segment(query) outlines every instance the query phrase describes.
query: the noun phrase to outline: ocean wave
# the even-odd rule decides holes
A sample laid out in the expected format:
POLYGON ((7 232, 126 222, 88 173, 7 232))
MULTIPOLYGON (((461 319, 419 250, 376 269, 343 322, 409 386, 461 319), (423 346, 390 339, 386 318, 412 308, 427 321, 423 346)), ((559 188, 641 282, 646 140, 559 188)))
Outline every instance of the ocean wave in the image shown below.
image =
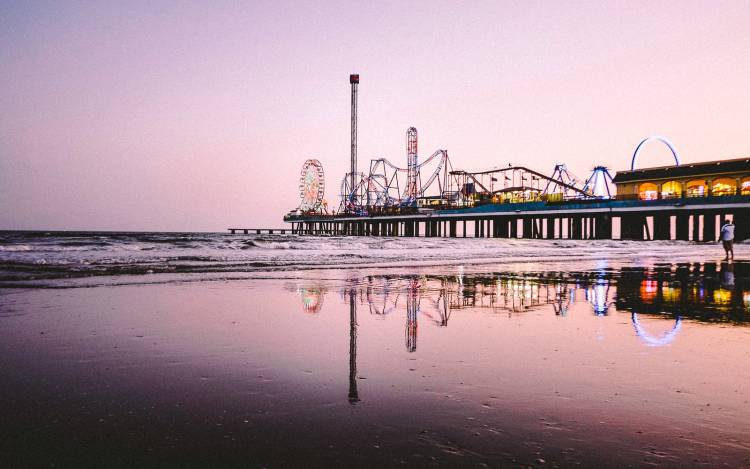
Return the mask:
POLYGON ((32 247, 29 245, 10 245, 6 246, 0 245, 0 252, 18 252, 31 251, 32 247))
MULTIPOLYGON (((650 262, 654 259, 696 261, 723 257, 722 248, 713 243, 701 244, 678 241, 656 241, 648 242, 601 240, 547 240, 468 238, 329 237, 286 235, 250 235, 171 233, 70 233, 0 233, 0 283, 27 279, 154 274, 167 273, 247 272, 323 268, 344 268, 371 265, 423 265, 527 262, 539 259, 554 261, 605 259, 628 259, 640 262, 650 262)), ((750 250, 750 246, 743 243, 736 247, 737 256, 750 250)))

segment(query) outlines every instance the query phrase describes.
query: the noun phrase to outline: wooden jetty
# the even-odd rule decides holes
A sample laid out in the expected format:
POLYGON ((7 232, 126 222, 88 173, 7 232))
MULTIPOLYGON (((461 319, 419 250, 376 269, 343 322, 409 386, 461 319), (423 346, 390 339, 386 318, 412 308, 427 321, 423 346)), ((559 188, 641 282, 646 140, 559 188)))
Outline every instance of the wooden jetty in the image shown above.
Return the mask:
POLYGON ((228 228, 227 230, 232 234, 242 233, 243 234, 273 234, 277 233, 282 234, 286 234, 291 229, 287 228, 228 228))

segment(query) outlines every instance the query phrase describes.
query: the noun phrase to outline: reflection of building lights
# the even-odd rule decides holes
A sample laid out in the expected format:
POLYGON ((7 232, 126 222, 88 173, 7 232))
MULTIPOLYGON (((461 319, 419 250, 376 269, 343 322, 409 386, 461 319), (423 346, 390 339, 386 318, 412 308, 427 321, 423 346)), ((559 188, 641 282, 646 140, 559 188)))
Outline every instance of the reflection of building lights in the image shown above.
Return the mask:
POLYGON ((727 305, 731 303, 732 292, 729 290, 720 288, 715 290, 714 291, 713 298, 713 302, 718 305, 727 305))
POLYGON ((648 346, 660 347, 671 343, 675 338, 681 327, 681 316, 676 316, 674 325, 671 330, 667 331, 660 337, 655 337, 651 335, 644 329, 639 320, 637 313, 632 313, 631 319, 637 336, 648 346))
POLYGON ((555 310, 555 314, 559 316, 567 316, 569 303, 566 299, 566 289, 565 285, 561 284, 557 284, 555 287, 555 302, 552 304, 555 310))
POLYGON ((676 303, 679 302, 681 295, 681 288, 673 287, 665 285, 663 288, 663 300, 666 302, 676 303))
POLYGON ((643 302, 652 303, 656 297, 658 289, 658 282, 654 280, 644 280, 641 282, 640 293, 640 297, 643 302))
POLYGON ((750 309, 750 292, 744 292, 743 295, 743 301, 745 308, 750 309))

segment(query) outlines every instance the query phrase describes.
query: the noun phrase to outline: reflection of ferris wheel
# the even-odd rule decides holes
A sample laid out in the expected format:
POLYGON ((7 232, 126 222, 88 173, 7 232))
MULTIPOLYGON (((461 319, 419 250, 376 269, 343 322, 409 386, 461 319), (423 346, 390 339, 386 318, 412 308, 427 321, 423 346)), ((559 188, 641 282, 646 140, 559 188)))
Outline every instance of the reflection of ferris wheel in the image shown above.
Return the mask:
POLYGON ((315 314, 320 312, 323 303, 324 291, 322 288, 299 288, 298 292, 302 298, 303 308, 303 312, 315 314))
POLYGON ((299 188, 301 201, 299 209, 303 211, 312 211, 316 210, 320 207, 323 200, 325 187, 324 180, 324 174, 322 164, 316 159, 308 159, 303 165, 301 172, 299 188))

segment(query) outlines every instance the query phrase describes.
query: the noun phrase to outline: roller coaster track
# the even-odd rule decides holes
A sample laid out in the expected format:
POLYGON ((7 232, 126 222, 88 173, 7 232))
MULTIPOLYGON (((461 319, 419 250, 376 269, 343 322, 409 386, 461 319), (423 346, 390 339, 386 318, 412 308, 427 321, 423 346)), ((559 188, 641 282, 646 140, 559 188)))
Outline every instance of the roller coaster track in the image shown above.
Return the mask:
MULTIPOLYGON (((341 184, 342 208, 348 211, 376 206, 410 205, 416 201, 406 193, 401 194, 401 184, 398 175, 407 173, 409 169, 398 167, 384 157, 371 160, 369 174, 357 173, 353 179, 356 187, 350 187, 352 178, 350 174, 346 174, 341 184), (359 204, 354 203, 359 200, 359 204)), ((437 150, 428 158, 416 166, 418 185, 417 197, 422 197, 438 179, 440 196, 448 181, 439 181, 441 174, 447 179, 450 162, 447 151, 443 150, 437 150), (426 180, 422 183, 421 171, 437 161, 437 165, 426 180)))

